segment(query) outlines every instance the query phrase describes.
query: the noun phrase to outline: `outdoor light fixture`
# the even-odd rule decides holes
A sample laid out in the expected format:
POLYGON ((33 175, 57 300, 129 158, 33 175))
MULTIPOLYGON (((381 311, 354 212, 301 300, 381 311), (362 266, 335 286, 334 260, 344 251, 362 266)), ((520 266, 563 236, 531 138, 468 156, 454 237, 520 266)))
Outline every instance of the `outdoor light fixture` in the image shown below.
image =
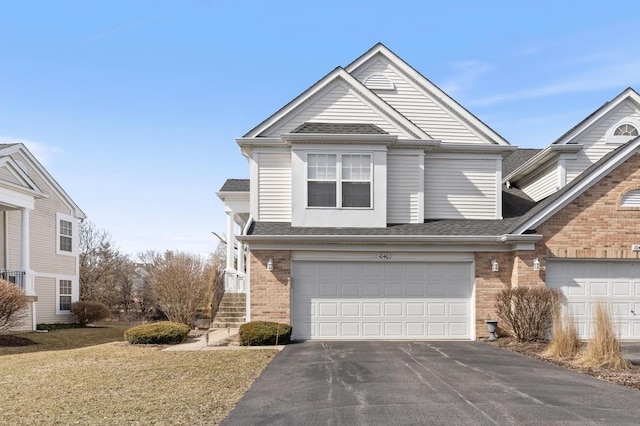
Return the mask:
POLYGON ((269 272, 273 271, 274 266, 274 262, 272 258, 268 259, 266 266, 268 272, 269 270, 269 272))
POLYGON ((535 271, 539 271, 541 268, 541 264, 538 258, 536 257, 533 261, 533 270, 535 271))
POLYGON ((493 272, 495 272, 499 271, 499 265, 497 260, 493 259, 491 262, 491 268, 493 272))

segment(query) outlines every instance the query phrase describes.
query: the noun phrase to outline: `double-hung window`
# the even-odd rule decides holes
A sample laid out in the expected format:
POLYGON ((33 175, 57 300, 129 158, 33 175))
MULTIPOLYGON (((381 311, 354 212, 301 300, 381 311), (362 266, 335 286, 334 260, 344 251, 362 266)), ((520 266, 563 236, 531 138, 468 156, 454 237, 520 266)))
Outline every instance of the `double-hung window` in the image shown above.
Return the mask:
POLYGON ((72 280, 60 279, 59 282, 59 302, 58 311, 71 311, 72 289, 72 280))
POLYGON ((72 252, 73 248, 72 241, 73 243, 73 229, 72 222, 60 219, 59 228, 60 233, 59 236, 59 243, 60 251, 68 252, 72 252))
POLYGON ((307 154, 307 183, 308 207, 366 208, 371 207, 371 154, 307 154))

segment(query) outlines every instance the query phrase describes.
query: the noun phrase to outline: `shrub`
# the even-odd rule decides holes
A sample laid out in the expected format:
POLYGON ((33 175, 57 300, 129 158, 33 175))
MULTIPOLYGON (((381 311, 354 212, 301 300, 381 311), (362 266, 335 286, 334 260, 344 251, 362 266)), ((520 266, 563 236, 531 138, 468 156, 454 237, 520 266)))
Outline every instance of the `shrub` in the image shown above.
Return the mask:
POLYGON ((91 323, 104 319, 109 318, 111 313, 108 307, 103 303, 92 301, 78 301, 71 304, 71 311, 73 314, 77 323, 84 326, 91 323))
POLYGON ((595 308, 595 315, 592 339, 588 341, 584 351, 579 356, 576 363, 583 366, 594 367, 602 367, 618 369, 625 369, 629 368, 629 362, 624 359, 613 321, 609 305, 601 301, 597 301, 595 308))
POLYGON ((189 326, 179 323, 167 321, 145 324, 133 327, 124 331, 124 336, 127 341, 133 344, 177 344, 185 340, 190 331, 189 326))
POLYGON ((283 344, 288 344, 290 341, 292 329, 290 325, 281 323, 262 321, 254 321, 241 325, 239 331, 239 341, 242 346, 257 346, 283 344))
POLYGON ((567 359, 573 359, 578 354, 581 347, 581 342, 579 338, 577 329, 573 315, 570 312, 563 318, 561 314, 560 306, 554 307, 553 318, 553 322, 552 337, 546 350, 545 355, 567 359))
POLYGON ((8 330, 21 324, 26 317, 27 298, 24 291, 22 290, 14 284, 4 280, 0 280, 0 332, 8 330))
POLYGON ((506 325, 506 329, 519 341, 532 341, 544 339, 547 331, 551 324, 553 309, 559 302, 561 294, 558 290, 540 287, 518 287, 499 291, 495 305, 496 313, 501 321, 506 325))

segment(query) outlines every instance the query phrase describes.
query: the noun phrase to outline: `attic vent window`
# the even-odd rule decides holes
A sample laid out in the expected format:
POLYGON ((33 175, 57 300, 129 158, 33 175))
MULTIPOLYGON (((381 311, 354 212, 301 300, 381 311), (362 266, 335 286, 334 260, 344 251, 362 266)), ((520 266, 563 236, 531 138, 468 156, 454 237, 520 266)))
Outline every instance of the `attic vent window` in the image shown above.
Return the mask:
POLYGON ((630 136, 635 137, 639 135, 638 130, 637 128, 630 124, 622 124, 616 128, 614 132, 614 136, 630 136))
POLYGON ((393 83, 389 78, 382 74, 373 74, 365 79, 364 84, 367 88, 374 90, 393 90, 395 87, 393 83))
POLYGON ((637 190, 632 190, 626 193, 622 198, 620 203, 620 207, 625 208, 640 208, 640 190, 636 189, 637 190))

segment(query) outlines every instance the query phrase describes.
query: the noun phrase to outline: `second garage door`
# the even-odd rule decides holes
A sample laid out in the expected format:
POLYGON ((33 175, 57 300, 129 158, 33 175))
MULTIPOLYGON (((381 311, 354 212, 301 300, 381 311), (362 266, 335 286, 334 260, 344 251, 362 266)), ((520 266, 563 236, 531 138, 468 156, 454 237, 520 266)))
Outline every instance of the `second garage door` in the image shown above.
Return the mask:
POLYGON ((582 338, 591 338, 592 332, 595 303, 600 299, 611 306, 613 321, 617 325, 621 339, 640 339, 640 261, 601 261, 555 260, 548 262, 547 279, 547 286, 561 290, 565 297, 565 312, 571 312, 575 319, 582 338))
POLYGON ((293 335, 294 339, 472 339, 472 311, 473 278, 471 262, 330 262, 294 261, 292 273, 292 315, 293 335))

